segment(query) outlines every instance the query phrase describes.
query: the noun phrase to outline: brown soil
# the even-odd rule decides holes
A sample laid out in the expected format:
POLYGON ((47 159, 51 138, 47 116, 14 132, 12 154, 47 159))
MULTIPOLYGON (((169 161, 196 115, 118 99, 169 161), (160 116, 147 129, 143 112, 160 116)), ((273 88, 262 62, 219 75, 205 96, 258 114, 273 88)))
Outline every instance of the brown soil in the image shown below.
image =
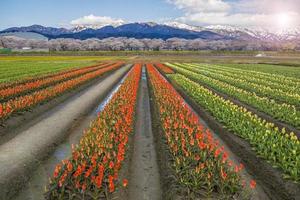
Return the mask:
POLYGON ((91 121, 95 119, 97 116, 94 110, 86 116, 83 116, 73 123, 70 129, 67 134, 68 135, 65 141, 56 147, 55 148, 54 152, 49 153, 49 156, 40 162, 39 166, 33 172, 31 177, 26 184, 25 187, 20 190, 20 192, 15 191, 15 196, 11 198, 14 200, 44 200, 45 185, 46 187, 49 183, 49 177, 52 177, 56 165, 62 161, 60 160, 68 159, 72 155, 71 148, 72 144, 78 144, 82 136, 84 130, 86 130, 89 126, 91 121))
POLYGON ((151 116, 149 98, 146 74, 143 67, 142 78, 140 84, 139 91, 137 109, 137 116, 135 126, 135 134, 133 138, 133 149, 131 161, 129 182, 128 193, 128 199, 150 200, 160 200, 161 198, 160 176, 157 161, 157 157, 155 149, 155 146, 151 124, 151 116))

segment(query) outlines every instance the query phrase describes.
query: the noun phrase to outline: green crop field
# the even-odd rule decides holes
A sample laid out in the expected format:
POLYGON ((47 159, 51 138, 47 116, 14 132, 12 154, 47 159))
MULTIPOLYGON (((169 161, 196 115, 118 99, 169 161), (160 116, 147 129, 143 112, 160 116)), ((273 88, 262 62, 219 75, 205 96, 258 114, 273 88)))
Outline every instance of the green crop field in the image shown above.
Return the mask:
MULTIPOLYGON (((112 59, 111 57, 81 56, 38 56, 13 56, 9 57, 0 57, 0 83, 8 82, 13 81, 19 80, 30 77, 56 72, 67 69, 91 65, 100 62, 107 61, 112 59)), ((121 57, 118 58, 121 59, 121 57)))
POLYGON ((256 71, 274 74, 279 74, 293 77, 300 78, 300 67, 298 66, 287 66, 276 64, 277 65, 265 64, 224 64, 223 66, 240 69, 251 71, 256 71))

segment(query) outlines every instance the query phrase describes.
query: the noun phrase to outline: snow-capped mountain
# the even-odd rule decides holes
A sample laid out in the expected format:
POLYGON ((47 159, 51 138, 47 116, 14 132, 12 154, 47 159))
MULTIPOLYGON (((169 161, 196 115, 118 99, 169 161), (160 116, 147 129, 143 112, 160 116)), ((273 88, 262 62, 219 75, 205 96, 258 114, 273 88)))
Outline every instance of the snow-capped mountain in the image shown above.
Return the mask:
POLYGON ((75 33, 83 31, 87 29, 95 29, 95 30, 100 28, 102 27, 95 26, 91 26, 80 25, 76 26, 70 30, 74 33, 75 33))
POLYGON ((193 26, 182 23, 181 23, 174 21, 172 22, 165 22, 164 25, 169 26, 180 29, 185 29, 189 30, 194 31, 200 32, 198 31, 203 31, 205 28, 197 26, 193 26))
POLYGON ((185 29, 195 31, 203 31, 205 30, 214 32, 225 36, 225 35, 233 38, 244 39, 253 39, 264 40, 277 41, 290 40, 299 39, 300 37, 300 27, 292 28, 294 29, 276 30, 270 30, 263 28, 256 27, 250 28, 240 27, 236 26, 220 25, 214 25, 202 27, 197 26, 193 26, 177 22, 169 22, 164 24, 181 29, 185 29))
POLYGON ((31 32, 38 33, 44 35, 55 35, 66 34, 72 32, 68 29, 64 28, 59 28, 47 27, 39 25, 31 25, 31 26, 13 27, 6 29, 0 32, 4 33, 13 32, 31 32))
POLYGON ((71 29, 72 32, 75 33, 83 31, 87 29, 91 29, 95 30, 100 29, 106 26, 118 27, 119 26, 124 25, 120 23, 121 24, 115 25, 109 25, 111 24, 105 25, 78 25, 71 29))
POLYGON ((39 25, 35 25, 26 27, 15 27, 0 31, 0 33, 19 32, 34 32, 45 36, 50 39, 53 38, 59 38, 63 37, 81 39, 85 39, 94 37, 98 38, 115 37, 153 38, 157 38, 166 39, 174 37, 189 39, 196 39, 198 38, 212 40, 226 39, 237 40, 248 40, 271 41, 285 41, 300 40, 300 27, 278 31, 279 30, 268 30, 264 28, 250 28, 234 26, 215 25, 202 27, 198 26, 194 26, 177 22, 168 22, 161 24, 150 22, 147 23, 131 23, 113 26, 111 25, 79 25, 71 29, 44 27, 39 25))
POLYGON ((193 31, 185 29, 182 29, 160 24, 150 22, 148 23, 130 23, 115 27, 111 26, 106 26, 99 29, 93 29, 89 28, 78 32, 74 32, 70 34, 64 34, 59 36, 55 36, 51 38, 73 38, 78 39, 97 38, 101 39, 109 37, 130 37, 138 39, 146 38, 151 39, 163 39, 165 40, 171 38, 196 39, 203 39, 212 40, 225 39, 226 37, 210 31, 193 31))
POLYGON ((241 34, 245 35, 246 34, 256 39, 264 40, 277 41, 287 40, 291 40, 299 38, 300 34, 300 28, 287 29, 283 30, 271 30, 264 28, 256 27, 250 28, 240 27, 228 26, 220 25, 216 25, 214 26, 210 26, 204 27, 208 30, 210 30, 216 32, 220 34, 227 34, 233 37, 241 37, 241 34))

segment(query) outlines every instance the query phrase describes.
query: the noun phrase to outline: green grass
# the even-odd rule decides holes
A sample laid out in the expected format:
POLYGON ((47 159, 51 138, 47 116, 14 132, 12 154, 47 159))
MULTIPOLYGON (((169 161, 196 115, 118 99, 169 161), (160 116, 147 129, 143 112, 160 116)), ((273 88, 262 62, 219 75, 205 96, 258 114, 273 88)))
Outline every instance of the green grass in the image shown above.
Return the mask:
POLYGON ((91 65, 103 61, 107 61, 113 59, 110 57, 91 57, 93 56, 86 57, 82 56, 78 57, 72 56, 11 56, 7 57, 0 57, 0 83, 15 81, 30 77, 57 72, 63 70, 91 65))
POLYGON ((5 48, 0 48, 0 54, 7 54, 11 53, 11 49, 5 48))

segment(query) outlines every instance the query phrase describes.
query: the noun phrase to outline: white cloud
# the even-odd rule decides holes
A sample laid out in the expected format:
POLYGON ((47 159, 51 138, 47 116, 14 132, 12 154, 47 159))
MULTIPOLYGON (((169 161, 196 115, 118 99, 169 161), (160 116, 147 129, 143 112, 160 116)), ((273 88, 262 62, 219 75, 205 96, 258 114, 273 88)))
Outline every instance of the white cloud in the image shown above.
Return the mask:
POLYGON ((252 11, 253 12, 266 13, 270 13, 295 12, 299 12, 300 8, 300 4, 299 0, 250 0, 241 0, 237 2, 232 5, 234 6, 242 12, 248 12, 252 11))
POLYGON ((280 24, 278 20, 280 20, 281 13, 277 14, 257 14, 237 13, 233 14, 223 13, 201 13, 189 14, 182 17, 177 18, 178 21, 189 24, 198 25, 230 25, 245 26, 250 27, 248 26, 255 27, 255 26, 262 27, 267 26, 270 28, 278 28, 276 27, 282 25, 282 26, 286 25, 286 27, 278 27, 279 28, 291 28, 295 26, 299 26, 300 24, 299 22, 300 16, 298 13, 294 13, 290 12, 291 13, 284 13, 287 17, 289 21, 287 23, 289 24, 280 24))
POLYGON ((71 21, 71 24, 75 26, 94 26, 101 27, 109 25, 116 26, 118 26, 124 24, 124 20, 120 19, 116 19, 106 16, 96 16, 92 14, 90 15, 81 17, 77 19, 71 21))
POLYGON ((173 4, 180 9, 185 10, 185 11, 190 13, 205 12, 222 12, 227 11, 230 9, 230 5, 221 0, 168 0, 169 2, 173 4))
MULTIPOLYGON (((170 3, 174 5, 179 9, 184 11, 184 16, 178 18, 175 20, 193 25, 226 25, 251 26, 271 26, 279 28, 280 16, 285 16, 287 25, 294 27, 300 25, 300 5, 299 0, 242 0, 236 1, 214 0, 166 0, 170 3)), ((285 26, 280 28, 286 28, 285 26)))

